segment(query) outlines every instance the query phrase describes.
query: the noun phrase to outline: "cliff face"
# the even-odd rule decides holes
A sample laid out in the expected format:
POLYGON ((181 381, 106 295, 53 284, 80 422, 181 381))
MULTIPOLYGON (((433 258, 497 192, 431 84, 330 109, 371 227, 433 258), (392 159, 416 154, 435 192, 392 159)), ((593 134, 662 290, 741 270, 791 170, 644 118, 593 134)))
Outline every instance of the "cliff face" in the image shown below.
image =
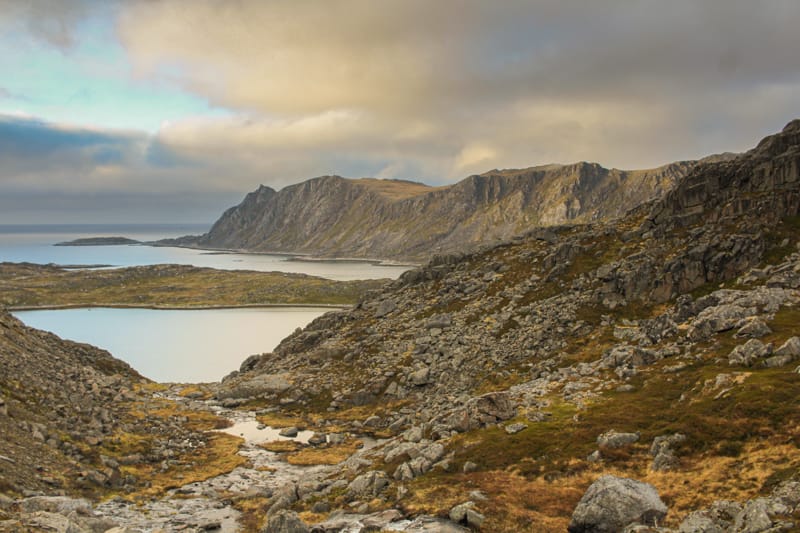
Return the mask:
POLYGON ((451 186, 435 188, 412 182, 365 179, 351 180, 335 176, 320 177, 276 191, 264 186, 246 196, 242 203, 226 211, 209 232, 189 244, 203 247, 312 254, 322 256, 426 260, 434 253, 452 252, 507 239, 532 227, 613 218, 646 201, 662 195, 694 166, 696 162, 679 162, 650 170, 628 171, 604 168, 596 164, 551 165, 518 170, 497 170, 469 177, 451 186))

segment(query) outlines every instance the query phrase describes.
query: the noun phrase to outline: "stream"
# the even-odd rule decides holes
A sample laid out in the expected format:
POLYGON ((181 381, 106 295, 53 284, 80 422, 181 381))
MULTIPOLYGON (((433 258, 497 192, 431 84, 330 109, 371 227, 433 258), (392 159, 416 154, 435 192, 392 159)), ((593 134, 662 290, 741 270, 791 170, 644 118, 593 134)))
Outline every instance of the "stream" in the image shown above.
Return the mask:
POLYGON ((104 516, 124 524, 129 530, 144 533, 159 531, 201 531, 210 530, 225 533, 234 533, 240 531, 239 521, 240 513, 230 503, 231 497, 268 495, 289 484, 322 479, 336 467, 332 466, 296 466, 283 461, 278 454, 266 450, 257 445, 262 442, 276 440, 294 440, 306 443, 313 433, 309 431, 302 431, 294 438, 278 436, 279 430, 258 424, 254 413, 225 409, 217 405, 170 396, 173 401, 205 404, 197 407, 211 410, 220 416, 229 419, 234 425, 221 431, 242 437, 244 441, 238 453, 248 459, 249 463, 230 472, 201 482, 190 483, 179 488, 170 490, 166 497, 139 505, 117 498, 98 504, 95 509, 98 516, 104 516))

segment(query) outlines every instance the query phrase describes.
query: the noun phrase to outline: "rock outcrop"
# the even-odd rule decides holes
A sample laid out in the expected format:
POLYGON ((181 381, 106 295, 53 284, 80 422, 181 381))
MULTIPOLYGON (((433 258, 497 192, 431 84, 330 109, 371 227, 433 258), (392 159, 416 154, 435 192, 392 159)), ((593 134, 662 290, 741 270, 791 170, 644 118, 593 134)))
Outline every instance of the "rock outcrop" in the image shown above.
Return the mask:
POLYGON ((298 253, 322 256, 417 260, 430 258, 433 254, 460 251, 510 238, 532 227, 615 218, 641 203, 662 195, 696 165, 695 161, 673 163, 656 169, 631 171, 604 168, 597 164, 550 165, 518 170, 494 170, 481 175, 473 175, 451 186, 433 187, 411 182, 368 179, 351 180, 336 176, 319 177, 276 191, 264 186, 247 195, 242 203, 226 211, 208 233, 197 238, 180 239, 177 244, 213 248, 298 253))

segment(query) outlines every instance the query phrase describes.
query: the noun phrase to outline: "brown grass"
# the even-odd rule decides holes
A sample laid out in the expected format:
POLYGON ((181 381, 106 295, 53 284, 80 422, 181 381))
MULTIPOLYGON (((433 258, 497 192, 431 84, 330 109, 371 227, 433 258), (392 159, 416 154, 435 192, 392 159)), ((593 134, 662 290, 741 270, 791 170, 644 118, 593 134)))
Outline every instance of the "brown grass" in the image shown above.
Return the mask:
POLYGON ((348 458, 356 452, 362 444, 361 440, 350 439, 341 444, 323 447, 309 447, 293 453, 289 453, 286 457, 287 462, 294 465, 304 466, 319 465, 332 465, 340 463, 348 458))

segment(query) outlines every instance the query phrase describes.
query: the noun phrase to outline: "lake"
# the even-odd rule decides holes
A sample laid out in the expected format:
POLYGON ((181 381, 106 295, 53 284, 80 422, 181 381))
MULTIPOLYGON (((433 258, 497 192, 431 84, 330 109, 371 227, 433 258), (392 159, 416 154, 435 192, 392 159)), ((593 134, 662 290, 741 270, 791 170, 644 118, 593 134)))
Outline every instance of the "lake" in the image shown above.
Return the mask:
POLYGON ((318 308, 264 308, 201 310, 162 310, 93 308, 87 309, 46 310, 13 312, 15 316, 30 326, 52 332, 63 338, 84 342, 106 349, 135 368, 142 375, 159 382, 206 382, 217 381, 238 367, 249 355, 270 352, 287 336, 299 327, 303 326, 330 309, 318 308))
MULTIPOLYGON (((324 308, 293 308, 292 307, 205 310, 163 310, 102 308, 14 312, 16 316, 32 327, 53 332, 60 337, 101 347, 129 364, 146 377, 161 382, 202 382, 217 381, 230 372, 238 369, 242 361, 252 354, 270 352, 286 336, 328 310, 324 308)), ((142 241, 149 241, 205 232, 209 227, 196 225, 153 225, 36 225, 16 226, 0 225, 0 261, 86 265, 108 264, 120 267, 156 264, 182 264, 231 270, 237 269, 302 273, 337 280, 396 278, 409 267, 401 266, 380 266, 365 262, 311 261, 291 261, 287 256, 263 254, 219 253, 180 248, 140 246, 91 246, 65 247, 52 244, 86 237, 123 236, 142 241)))
POLYGON ((110 265, 118 267, 160 264, 183 264, 229 270, 275 271, 306 274, 341 281, 360 279, 398 278, 409 266, 379 265, 367 262, 331 261, 299 261, 285 255, 217 252, 173 247, 156 247, 139 245, 107 246, 53 246, 53 244, 88 237, 122 236, 141 241, 151 241, 191 234, 202 234, 209 228, 204 225, 186 225, 141 224, 137 225, 0 225, 0 261, 69 265, 110 265))

